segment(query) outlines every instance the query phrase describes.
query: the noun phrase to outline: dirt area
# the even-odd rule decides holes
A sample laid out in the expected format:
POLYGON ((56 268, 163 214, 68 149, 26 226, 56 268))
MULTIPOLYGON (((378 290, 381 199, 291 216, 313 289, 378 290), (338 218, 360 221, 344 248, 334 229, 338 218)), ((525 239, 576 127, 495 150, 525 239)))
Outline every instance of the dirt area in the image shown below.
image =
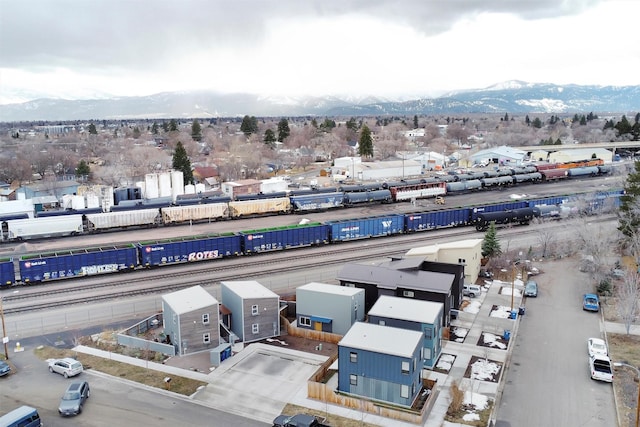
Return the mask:
POLYGON ((269 339, 258 341, 261 343, 278 347, 323 355, 328 357, 337 353, 338 349, 337 344, 333 344, 321 341, 287 335, 282 335, 276 339, 269 339))

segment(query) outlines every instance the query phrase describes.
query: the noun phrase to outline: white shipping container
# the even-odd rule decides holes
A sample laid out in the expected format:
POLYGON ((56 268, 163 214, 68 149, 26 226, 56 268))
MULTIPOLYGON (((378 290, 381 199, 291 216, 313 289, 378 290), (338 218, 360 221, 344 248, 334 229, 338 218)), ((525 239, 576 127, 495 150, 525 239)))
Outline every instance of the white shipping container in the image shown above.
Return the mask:
POLYGON ((73 200, 73 195, 69 194, 65 194, 62 196, 61 207, 63 209, 70 209, 72 208, 73 200))
POLYGON ((92 192, 88 192, 85 194, 86 206, 86 207, 90 209, 99 208, 101 207, 100 200, 99 196, 96 194, 92 192))
POLYGON ((73 195, 71 199, 71 208, 75 210, 80 210, 85 209, 85 200, 84 196, 73 195))
POLYGON ((158 213, 158 209, 145 209, 141 210, 120 211, 104 213, 86 214, 89 229, 95 229, 97 230, 132 226, 151 225, 156 224, 158 213))
POLYGON ((227 217, 228 207, 227 203, 211 203, 209 204, 195 205, 179 206, 162 208, 162 217, 164 223, 171 223, 191 221, 210 220, 222 219, 227 217))
POLYGON ((195 186, 195 193, 198 194, 202 193, 206 191, 206 188, 204 184, 202 183, 197 183, 195 186))
POLYGON ((195 194, 196 192, 196 186, 195 186, 192 184, 186 184, 184 188, 184 194, 195 194))
POLYGON ((150 173, 145 175, 145 187, 144 185, 145 193, 144 198, 151 199, 159 197, 159 192, 158 175, 154 173, 150 173))
POLYGON ((252 200, 234 201, 229 202, 230 215, 233 217, 249 216, 250 215, 273 213, 288 213, 290 209, 290 200, 288 197, 281 198, 252 200))
POLYGON ((9 239, 21 239, 25 240, 37 238, 57 237, 81 233, 83 230, 82 215, 64 215, 60 216, 47 217, 13 220, 7 221, 9 239))
POLYGON ((282 179, 275 178, 262 181, 260 188, 260 191, 264 194, 274 193, 287 191, 288 187, 288 183, 282 179))
POLYGON ((158 176, 159 197, 168 197, 172 196, 171 181, 171 174, 168 172, 159 173, 158 176))

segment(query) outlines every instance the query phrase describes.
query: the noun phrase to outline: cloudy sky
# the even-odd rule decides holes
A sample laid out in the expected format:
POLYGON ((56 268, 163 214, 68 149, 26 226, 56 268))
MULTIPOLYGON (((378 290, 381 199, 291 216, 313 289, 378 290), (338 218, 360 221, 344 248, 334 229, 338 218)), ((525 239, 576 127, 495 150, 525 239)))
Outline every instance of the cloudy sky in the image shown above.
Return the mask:
POLYGON ((637 29, 640 6, 639 0, 213 0, 0 0, 0 105, 47 96, 68 99, 147 95, 161 92, 200 89, 285 96, 306 95, 373 95, 404 99, 438 95, 454 90, 486 87, 513 79, 536 83, 618 85, 640 85, 640 33, 637 29))

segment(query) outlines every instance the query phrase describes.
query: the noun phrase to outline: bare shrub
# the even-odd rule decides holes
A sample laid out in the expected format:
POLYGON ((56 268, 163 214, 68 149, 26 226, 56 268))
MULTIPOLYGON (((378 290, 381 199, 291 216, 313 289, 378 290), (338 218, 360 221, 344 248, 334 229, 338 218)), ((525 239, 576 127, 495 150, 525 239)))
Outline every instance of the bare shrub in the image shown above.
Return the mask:
POLYGON ((449 390, 450 392, 451 402, 447 411, 447 414, 453 417, 455 417, 462 409, 464 398, 465 391, 460 388, 459 381, 454 381, 451 385, 449 390))

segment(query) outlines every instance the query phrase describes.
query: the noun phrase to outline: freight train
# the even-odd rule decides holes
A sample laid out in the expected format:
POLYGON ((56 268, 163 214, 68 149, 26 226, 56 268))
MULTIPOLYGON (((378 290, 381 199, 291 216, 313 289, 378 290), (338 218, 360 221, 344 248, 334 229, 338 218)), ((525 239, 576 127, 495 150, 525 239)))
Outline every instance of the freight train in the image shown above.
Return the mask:
POLYGON ((318 245, 336 244, 347 241, 455 227, 474 226, 479 230, 484 230, 492 223, 502 225, 515 223, 525 225, 535 218, 558 217, 565 211, 571 213, 578 209, 583 213, 598 213, 609 207, 618 207, 622 190, 609 191, 569 196, 558 196, 485 205, 444 209, 406 214, 395 214, 330 221, 252 230, 129 243, 124 245, 59 251, 26 255, 15 258, 0 259, 0 286, 22 285, 27 284, 176 264, 211 260, 318 245))
POLYGON ((395 203, 502 188, 530 183, 553 182, 568 178, 602 176, 611 172, 611 168, 599 159, 572 163, 570 168, 557 164, 545 164, 474 172, 445 174, 424 178, 391 182, 345 185, 335 188, 321 188, 266 194, 253 194, 239 195, 233 198, 214 193, 183 195, 174 200, 137 200, 113 206, 108 213, 99 209, 67 210, 39 212, 32 218, 27 215, 0 217, 0 241, 12 241, 85 234, 108 231, 126 230, 135 227, 151 227, 235 219, 257 216, 314 212, 380 203, 395 203))

